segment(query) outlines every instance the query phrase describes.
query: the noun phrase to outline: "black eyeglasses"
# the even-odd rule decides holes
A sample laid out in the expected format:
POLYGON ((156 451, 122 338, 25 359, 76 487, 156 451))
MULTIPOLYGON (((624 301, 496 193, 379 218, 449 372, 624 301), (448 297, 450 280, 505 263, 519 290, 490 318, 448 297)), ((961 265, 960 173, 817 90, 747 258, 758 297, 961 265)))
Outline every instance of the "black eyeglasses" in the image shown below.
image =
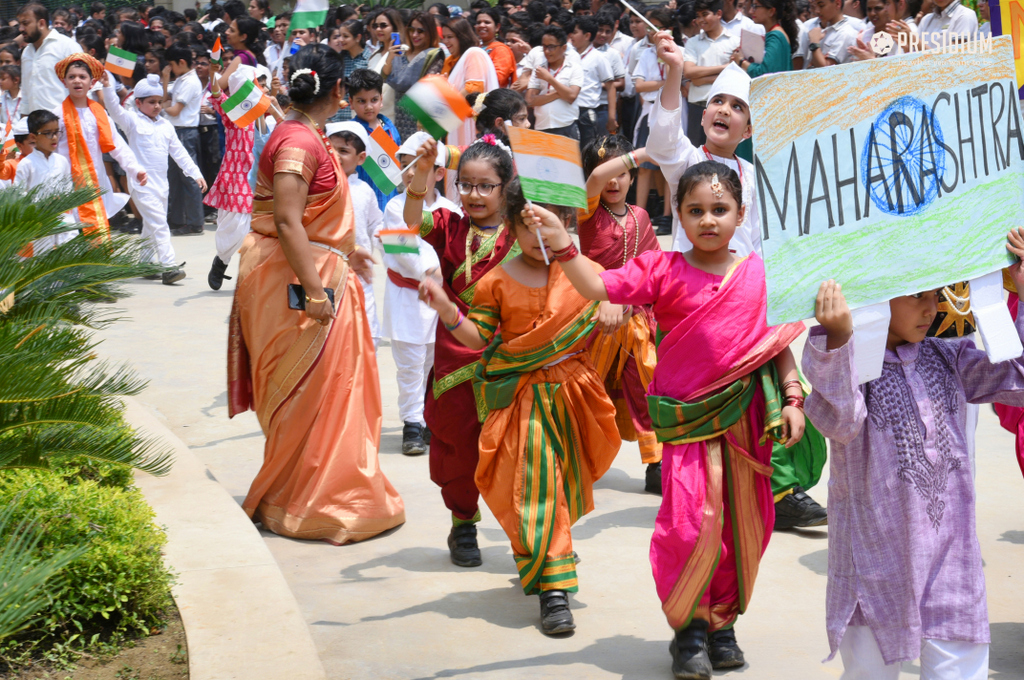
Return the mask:
POLYGON ((544 51, 552 51, 558 48, 563 47, 567 44, 565 43, 559 43, 561 44, 551 45, 543 45, 542 47, 544 51))
POLYGON ((60 138, 60 129, 52 131, 41 131, 35 134, 44 136, 55 140, 60 138))
POLYGON ((483 197, 489 196, 495 188, 502 186, 501 184, 484 183, 478 184, 474 184, 467 182, 457 182, 456 185, 460 194, 466 196, 470 195, 474 188, 475 188, 480 196, 483 197))

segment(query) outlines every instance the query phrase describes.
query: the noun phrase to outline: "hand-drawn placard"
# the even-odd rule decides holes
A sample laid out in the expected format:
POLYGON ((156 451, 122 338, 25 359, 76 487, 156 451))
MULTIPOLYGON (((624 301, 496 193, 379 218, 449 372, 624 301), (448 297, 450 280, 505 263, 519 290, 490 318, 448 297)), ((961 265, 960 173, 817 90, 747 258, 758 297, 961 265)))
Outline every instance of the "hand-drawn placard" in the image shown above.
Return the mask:
POLYGON ((1020 98, 1024 101, 1024 44, 1024 38, 1021 34, 1021 30, 1024 26, 1024 2, 1020 0, 994 0, 990 3, 991 31, 993 36, 1005 35, 1012 36, 1014 40, 1014 54, 1015 66, 1020 98))
POLYGON ((1024 222, 1024 140, 1010 36, 993 38, 991 52, 971 54, 916 53, 803 72, 773 74, 752 80, 750 97, 755 167, 768 291, 768 321, 772 324, 811 318, 819 284, 830 277, 841 283, 850 305, 854 308, 984 275, 1013 261, 1004 247, 1007 230, 1024 222))

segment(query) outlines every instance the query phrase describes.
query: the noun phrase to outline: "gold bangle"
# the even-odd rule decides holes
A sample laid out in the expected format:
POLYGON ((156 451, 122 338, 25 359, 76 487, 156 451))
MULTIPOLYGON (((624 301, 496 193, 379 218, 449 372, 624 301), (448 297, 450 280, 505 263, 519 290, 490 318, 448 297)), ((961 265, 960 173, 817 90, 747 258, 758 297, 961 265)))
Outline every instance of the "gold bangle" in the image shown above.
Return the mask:
POLYGON ((413 200, 423 200, 425 197, 427 192, 426 187, 421 191, 417 191, 413 189, 411 185, 406 187, 406 193, 407 197, 413 200))
POLYGON ((307 304, 311 303, 314 304, 321 304, 327 302, 330 297, 326 296, 322 299, 314 299, 307 295, 305 297, 307 304))

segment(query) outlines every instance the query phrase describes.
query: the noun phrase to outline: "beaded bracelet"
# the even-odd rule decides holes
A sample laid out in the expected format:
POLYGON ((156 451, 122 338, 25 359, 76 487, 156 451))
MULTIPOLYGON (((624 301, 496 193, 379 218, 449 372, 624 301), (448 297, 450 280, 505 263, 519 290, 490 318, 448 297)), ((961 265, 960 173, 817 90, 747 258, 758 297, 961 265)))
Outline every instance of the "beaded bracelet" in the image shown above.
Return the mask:
POLYGON ((406 193, 407 197, 413 200, 423 200, 427 193, 426 188, 422 191, 417 191, 412 189, 411 185, 406 187, 406 193))
POLYGON ((570 241, 570 244, 566 248, 552 252, 554 259, 559 262, 567 262, 575 258, 580 254, 574 242, 570 241))
POLYGON ((452 324, 444 323, 445 328, 450 332, 456 330, 461 324, 465 318, 465 317, 461 311, 457 306, 456 309, 457 314, 456 321, 452 324))

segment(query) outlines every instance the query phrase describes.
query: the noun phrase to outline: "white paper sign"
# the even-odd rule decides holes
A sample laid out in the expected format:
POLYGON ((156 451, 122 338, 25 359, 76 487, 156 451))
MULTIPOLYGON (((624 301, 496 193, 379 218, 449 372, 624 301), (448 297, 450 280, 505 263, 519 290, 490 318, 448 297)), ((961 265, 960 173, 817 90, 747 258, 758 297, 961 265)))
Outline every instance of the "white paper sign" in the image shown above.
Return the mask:
POLYGON ((889 301, 858 308, 852 311, 854 329, 853 342, 854 364, 858 379, 858 384, 863 384, 880 377, 883 365, 890 318, 890 310, 889 301))
POLYGON ((740 47, 743 57, 757 63, 762 63, 765 55, 765 36, 743 29, 741 32, 741 40, 740 47))
POLYGON ((981 336, 990 362, 995 363, 1020 357, 1024 351, 1022 344, 1011 316, 1002 297, 1002 271, 997 271, 970 281, 970 302, 976 325, 981 336))

